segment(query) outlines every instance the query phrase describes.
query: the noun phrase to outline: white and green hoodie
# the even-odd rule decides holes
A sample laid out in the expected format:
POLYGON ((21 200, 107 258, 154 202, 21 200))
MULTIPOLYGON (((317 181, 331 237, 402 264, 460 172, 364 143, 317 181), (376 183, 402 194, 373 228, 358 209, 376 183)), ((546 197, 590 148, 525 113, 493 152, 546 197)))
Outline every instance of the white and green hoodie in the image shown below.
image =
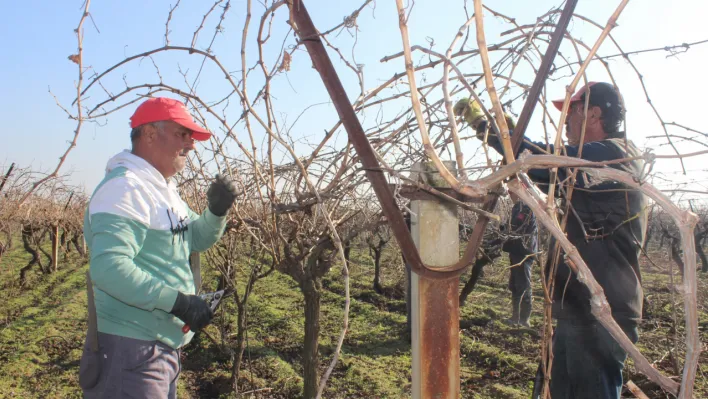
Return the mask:
POLYGON ((98 320, 98 332, 145 340, 158 340, 174 348, 180 348, 191 340, 193 333, 183 334, 181 321, 169 313, 176 299, 178 291, 188 294, 195 294, 194 280, 189 264, 189 253, 205 251, 219 239, 225 227, 226 218, 214 216, 208 209, 200 216, 191 211, 180 197, 173 182, 169 182, 145 160, 124 150, 108 161, 105 177, 95 190, 89 203, 84 222, 84 232, 91 256, 90 269, 98 320))

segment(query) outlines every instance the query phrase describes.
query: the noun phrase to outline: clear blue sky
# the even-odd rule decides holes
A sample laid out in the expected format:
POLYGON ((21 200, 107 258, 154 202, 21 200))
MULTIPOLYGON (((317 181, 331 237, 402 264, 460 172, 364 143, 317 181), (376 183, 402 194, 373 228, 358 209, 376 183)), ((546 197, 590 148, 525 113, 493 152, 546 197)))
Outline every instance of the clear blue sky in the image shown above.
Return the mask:
MULTIPOLYGON (((0 149, 0 167, 13 162, 45 171, 53 168, 72 136, 75 122, 68 119, 48 91, 49 87, 64 106, 69 107, 76 94, 77 67, 66 58, 77 51, 74 31, 81 14, 81 0, 39 1, 5 2, 3 22, 0 26, 0 37, 6 38, 4 54, 0 59, 0 115, 5 122, 0 149)), ((115 1, 93 0, 90 10, 100 35, 88 19, 85 25, 84 64, 100 72, 125 57, 163 45, 166 15, 174 1, 115 1)), ((632 57, 643 74, 654 103, 667 121, 676 121, 702 131, 707 131, 705 94, 708 90, 705 68, 708 63, 708 45, 702 45, 676 57, 666 58, 662 52, 632 57)), ((704 29, 708 3, 703 0, 690 0, 671 3, 659 0, 635 1, 629 3, 613 33, 627 51, 708 39, 708 30, 704 29)), ((101 179, 106 161, 111 155, 129 146, 128 119, 133 110, 133 105, 96 124, 84 124, 77 146, 64 166, 63 172, 73 172, 71 180, 90 192, 101 179)), ((382 57, 400 51, 401 43, 394 0, 377 0, 375 9, 364 10, 358 21, 360 28, 355 56, 358 63, 365 65, 366 89, 372 88, 403 68, 402 58, 382 65, 379 61, 382 57)), ((274 82, 279 114, 291 122, 309 105, 329 100, 305 53, 296 53, 290 73, 274 82)), ((426 37, 436 38, 436 50, 443 52, 465 18, 459 1, 416 0, 410 23, 412 44, 427 45, 426 37)), ((629 135, 641 146, 647 145, 646 136, 661 134, 661 129, 644 98, 636 76, 619 58, 610 63, 627 102, 629 135)), ((239 52, 245 0, 234 1, 227 19, 225 36, 218 37, 215 46, 216 52, 231 71, 240 69, 239 52)), ((188 45, 210 2, 195 0, 183 0, 173 17, 171 44, 188 45)), ((335 25, 359 5, 360 1, 340 0, 336 1, 308 0, 307 5, 317 27, 323 30, 335 25)), ((335 118, 332 106, 317 106, 306 114, 291 132, 297 138, 319 137, 335 118)), ((507 0, 503 4, 487 3, 523 23, 535 23, 535 17, 549 10, 557 1, 507 0)), ((149 60, 123 70, 105 83, 112 92, 121 91, 121 74, 125 73, 129 83, 157 82, 158 78, 149 60)), ((164 80, 180 81, 178 66, 193 76, 201 61, 198 57, 167 58, 157 58, 164 80)), ((577 11, 604 24, 618 2, 612 1, 593 2, 581 1, 577 11)), ((228 88, 207 66, 199 87, 200 93, 215 99, 228 88)), ((599 32, 575 20, 570 28, 590 46, 599 32)), ((357 93, 357 85, 352 72, 337 64, 352 99, 357 93)), ((675 182, 685 178, 675 174, 677 161, 663 161, 656 166, 675 182)), ((216 13, 200 35, 197 48, 206 48, 213 32, 216 13)), ((282 37, 287 27, 285 9, 281 9, 274 25, 274 36, 282 37)), ((490 17, 486 22, 489 33, 488 43, 495 43, 499 25, 490 17)), ((550 86, 552 97, 562 97, 568 77, 550 86)), ((705 170, 708 157, 687 161, 688 170, 705 170)), ((693 174, 698 189, 708 190, 706 172, 693 174)), ((90 92, 89 103, 105 99, 106 95, 97 87, 90 92)), ((346 31, 337 40, 345 49, 352 39, 346 31)), ((267 50, 272 60, 279 52, 279 45, 271 45, 267 50)), ((601 71, 592 69, 590 79, 606 80, 601 71)), ((262 6, 253 1, 254 19, 260 17, 262 6)), ((254 60, 255 49, 251 40, 249 68, 254 60)), ((686 152, 701 149, 693 145, 684 145, 681 149, 686 152)), ((260 87, 252 83, 249 93, 252 98, 260 87)), ((616 53, 607 45, 601 49, 601 54, 616 53)), ((657 147, 656 153, 669 153, 667 147, 657 147)), ((258 27, 252 23, 250 40, 258 27)))

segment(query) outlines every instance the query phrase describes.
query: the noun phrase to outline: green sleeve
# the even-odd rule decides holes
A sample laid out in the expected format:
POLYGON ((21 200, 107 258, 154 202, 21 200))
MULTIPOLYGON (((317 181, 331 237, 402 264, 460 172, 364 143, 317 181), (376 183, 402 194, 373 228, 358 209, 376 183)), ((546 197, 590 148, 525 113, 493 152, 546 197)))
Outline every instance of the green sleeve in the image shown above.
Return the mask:
POLYGON ((92 245, 90 267, 91 280, 96 287, 124 303, 150 312, 157 308, 166 312, 170 312, 177 297, 177 290, 168 286, 163 282, 137 266, 134 261, 146 238, 148 227, 140 222, 127 218, 108 213, 98 213, 91 215, 92 245))
POLYGON ((207 250, 220 239, 224 231, 226 224, 226 217, 219 217, 215 215, 207 208, 200 217, 190 209, 190 218, 197 219, 190 224, 189 228, 191 232, 191 239, 190 246, 192 252, 202 252, 207 250))

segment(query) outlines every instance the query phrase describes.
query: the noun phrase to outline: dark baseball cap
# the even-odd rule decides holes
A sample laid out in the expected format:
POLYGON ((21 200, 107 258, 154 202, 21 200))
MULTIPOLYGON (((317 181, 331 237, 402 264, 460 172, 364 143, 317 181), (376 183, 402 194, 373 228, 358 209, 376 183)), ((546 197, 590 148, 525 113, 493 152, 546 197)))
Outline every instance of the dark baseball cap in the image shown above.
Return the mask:
MULTIPOLYGON (((597 106, 601 108, 604 113, 610 112, 619 115, 623 115, 624 105, 621 95, 613 85, 605 82, 588 82, 588 84, 580 88, 570 99, 571 104, 581 101, 585 102, 585 95, 590 92, 589 106, 597 106)), ((551 101, 558 110, 562 110, 564 99, 560 99, 551 101)))

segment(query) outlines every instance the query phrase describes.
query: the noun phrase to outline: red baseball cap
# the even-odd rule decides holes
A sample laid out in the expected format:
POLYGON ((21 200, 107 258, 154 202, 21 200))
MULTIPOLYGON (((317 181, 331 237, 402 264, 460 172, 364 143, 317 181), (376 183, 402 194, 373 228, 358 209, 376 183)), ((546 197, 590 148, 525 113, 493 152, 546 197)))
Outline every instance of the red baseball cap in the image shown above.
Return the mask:
POLYGON ((182 102, 174 99, 163 97, 154 97, 143 102, 135 111, 130 120, 130 126, 133 128, 149 123, 161 121, 172 121, 192 131, 192 137, 196 140, 203 141, 208 140, 211 136, 210 132, 196 124, 192 116, 182 102))
MULTIPOLYGON (((589 103, 591 105, 600 107, 605 112, 621 112, 623 108, 623 102, 619 93, 613 85, 605 82, 588 82, 588 84, 580 88, 570 99, 570 104, 580 101, 584 101, 586 93, 590 94, 589 103)), ((553 100, 552 102, 559 111, 562 111, 564 99, 557 100, 553 100)))

